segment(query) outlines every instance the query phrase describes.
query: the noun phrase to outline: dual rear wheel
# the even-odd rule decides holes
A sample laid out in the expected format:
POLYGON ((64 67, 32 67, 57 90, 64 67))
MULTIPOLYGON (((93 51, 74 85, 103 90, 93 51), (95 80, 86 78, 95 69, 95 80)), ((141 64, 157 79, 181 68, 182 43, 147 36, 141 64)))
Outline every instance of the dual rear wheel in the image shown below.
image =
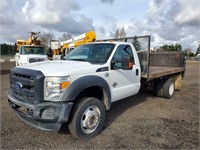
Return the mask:
POLYGON ((169 78, 166 80, 158 80, 156 83, 155 87, 155 91, 157 96, 170 99, 171 98, 174 96, 175 86, 175 82, 173 78, 169 78))

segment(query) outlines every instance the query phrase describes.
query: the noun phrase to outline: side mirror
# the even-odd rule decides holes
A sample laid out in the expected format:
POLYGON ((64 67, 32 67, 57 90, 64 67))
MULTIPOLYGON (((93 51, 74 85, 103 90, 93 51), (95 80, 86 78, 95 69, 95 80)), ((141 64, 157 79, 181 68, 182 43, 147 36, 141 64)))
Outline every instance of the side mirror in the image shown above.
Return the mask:
POLYGON ((125 55, 126 56, 122 56, 122 61, 121 59, 122 65, 122 70, 132 70, 133 66, 133 62, 131 56, 125 55))

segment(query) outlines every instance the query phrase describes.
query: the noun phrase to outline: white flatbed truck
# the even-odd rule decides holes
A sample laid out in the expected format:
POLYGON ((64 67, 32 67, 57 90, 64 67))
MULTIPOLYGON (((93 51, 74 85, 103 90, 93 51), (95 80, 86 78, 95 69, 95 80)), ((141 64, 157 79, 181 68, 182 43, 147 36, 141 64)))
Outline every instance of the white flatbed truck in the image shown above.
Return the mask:
POLYGON ((180 89, 181 85, 181 81, 185 70, 185 58, 183 53, 150 53, 150 36, 139 36, 121 39, 126 42, 113 41, 111 42, 106 41, 96 42, 77 47, 64 58, 66 60, 43 62, 12 68, 10 75, 10 89, 8 93, 8 102, 21 120, 33 127, 47 131, 59 131, 62 123, 68 122, 69 131, 76 137, 83 140, 87 140, 96 136, 100 133, 105 121, 105 111, 110 109, 114 102, 138 93, 141 87, 153 86, 158 96, 166 98, 172 98, 174 94, 174 89, 180 89), (137 40, 140 45, 140 49, 134 47, 132 43, 137 40))

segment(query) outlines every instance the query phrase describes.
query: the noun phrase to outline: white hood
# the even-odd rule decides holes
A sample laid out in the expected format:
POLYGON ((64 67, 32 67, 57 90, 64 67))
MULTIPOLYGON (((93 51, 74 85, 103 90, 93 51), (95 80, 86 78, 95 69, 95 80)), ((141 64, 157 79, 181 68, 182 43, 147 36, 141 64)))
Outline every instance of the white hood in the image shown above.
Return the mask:
POLYGON ((18 61, 19 65, 21 65, 28 64, 30 59, 35 59, 37 63, 38 59, 44 59, 42 60, 47 61, 48 60, 47 55, 32 54, 28 54, 30 55, 20 55, 20 57, 15 59, 19 60, 18 61))
POLYGON ((82 74, 86 74, 94 72, 99 68, 103 66, 98 64, 95 64, 95 65, 88 62, 76 61, 47 61, 43 62, 39 62, 26 65, 22 66, 19 66, 19 68, 24 68, 28 69, 37 70, 41 71, 45 76, 65 76, 82 74))

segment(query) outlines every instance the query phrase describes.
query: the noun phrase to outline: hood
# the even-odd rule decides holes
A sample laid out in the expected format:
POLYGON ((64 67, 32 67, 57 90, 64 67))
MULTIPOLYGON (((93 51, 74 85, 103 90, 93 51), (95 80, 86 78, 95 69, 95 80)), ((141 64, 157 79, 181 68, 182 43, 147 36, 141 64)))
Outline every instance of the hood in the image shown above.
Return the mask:
POLYGON ((45 61, 43 62, 39 62, 26 65, 22 66, 18 66, 19 68, 23 68, 28 69, 41 71, 45 76, 69 76, 81 74, 86 74, 94 72, 97 72, 95 71, 103 65, 96 64, 92 64, 88 62, 76 61, 45 61))

